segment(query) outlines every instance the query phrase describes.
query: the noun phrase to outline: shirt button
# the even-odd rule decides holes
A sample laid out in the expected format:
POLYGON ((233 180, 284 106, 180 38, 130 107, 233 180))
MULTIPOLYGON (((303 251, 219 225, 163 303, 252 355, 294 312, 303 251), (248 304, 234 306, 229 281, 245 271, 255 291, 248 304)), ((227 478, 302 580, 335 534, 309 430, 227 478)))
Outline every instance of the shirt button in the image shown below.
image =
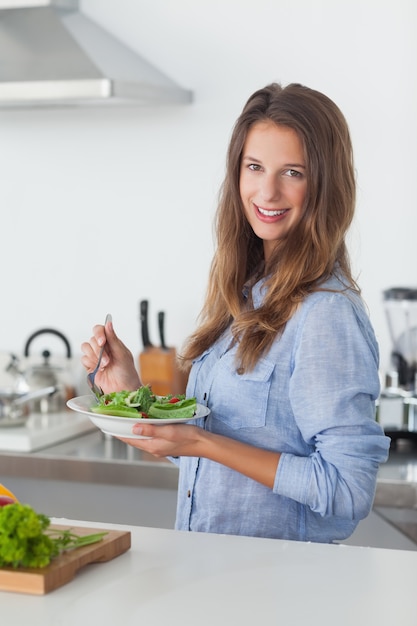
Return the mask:
POLYGON ((187 492, 187 497, 190 498, 191 496, 191 492, 189 489, 187 492))

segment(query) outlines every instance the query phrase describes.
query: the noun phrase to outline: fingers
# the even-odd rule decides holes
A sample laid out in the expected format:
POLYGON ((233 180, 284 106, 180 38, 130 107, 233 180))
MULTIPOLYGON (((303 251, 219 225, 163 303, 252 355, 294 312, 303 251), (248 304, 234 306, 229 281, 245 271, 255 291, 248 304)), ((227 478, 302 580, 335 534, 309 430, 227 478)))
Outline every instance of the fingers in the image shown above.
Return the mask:
POLYGON ((133 439, 129 439, 125 442, 132 446, 147 452, 157 457, 192 455, 195 449, 196 432, 194 426, 186 425, 171 425, 167 424, 155 425, 147 423, 143 420, 133 426, 132 433, 147 438, 133 439))
POLYGON ((116 338, 116 334, 114 330, 113 324, 111 316, 110 317, 110 318, 106 323, 104 327, 105 333, 107 338, 109 336, 113 338, 116 338))
POLYGON ((156 429, 160 428, 159 426, 155 426, 151 424, 135 423, 137 424, 134 424, 132 429, 132 433, 136 435, 140 435, 148 437, 153 437, 157 436, 158 433, 156 429))
POLYGON ((99 350, 95 341, 93 343, 93 338, 89 341, 92 343, 86 342, 81 343, 81 350, 82 354, 81 361, 82 365, 89 371, 93 370, 97 361, 97 356, 99 350))
POLYGON ((93 371, 96 366, 100 350, 104 345, 104 349, 100 368, 98 375, 97 382, 106 393, 126 389, 136 389, 142 385, 136 369, 133 355, 115 333, 112 321, 108 319, 105 326, 98 324, 93 327, 93 334, 89 341, 82 343, 81 347, 82 355, 81 362, 85 369, 89 372, 93 371))
POLYGON ((90 340, 90 341, 93 345, 94 346, 98 346, 99 349, 106 343, 107 339, 105 328, 103 325, 95 325, 93 328, 93 336, 90 340))
MULTIPOLYGON (((82 354, 81 361, 82 365, 89 371, 95 368, 101 347, 106 344, 107 339, 106 336, 106 332, 103 325, 95 325, 93 328, 93 335, 88 342, 83 342, 81 345, 81 350, 82 354)), ((102 365, 104 367, 108 364, 109 358, 106 350, 103 354, 102 365)), ((110 322, 105 326, 108 327, 111 322, 110 322)))
POLYGON ((133 429, 133 434, 141 434, 142 438, 117 437, 123 442, 133 447, 148 453, 158 458, 170 456, 170 451, 174 445, 168 440, 158 438, 158 431, 161 427, 149 425, 137 429, 139 430, 133 429))
POLYGON ((134 359, 132 353, 116 334, 112 322, 109 322, 106 326, 105 330, 106 336, 106 345, 105 354, 110 357, 112 361, 118 364, 127 370, 134 367, 134 359))

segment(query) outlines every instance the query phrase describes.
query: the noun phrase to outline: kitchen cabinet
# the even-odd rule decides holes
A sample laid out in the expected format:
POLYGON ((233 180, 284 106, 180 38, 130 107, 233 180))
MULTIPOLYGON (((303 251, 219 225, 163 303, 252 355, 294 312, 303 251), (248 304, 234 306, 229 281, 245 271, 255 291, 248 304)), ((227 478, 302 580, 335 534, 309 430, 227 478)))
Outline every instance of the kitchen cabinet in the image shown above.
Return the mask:
POLYGON ((61 480, 8 477, 5 481, 9 489, 23 502, 28 502, 38 511, 50 516, 69 517, 75 519, 137 525, 164 528, 174 528, 176 508, 176 490, 144 487, 136 487, 121 485, 61 480))
MULTIPOLYGON (((77 482, 73 481, 45 480, 12 477, 7 479, 7 484, 14 494, 19 494, 21 501, 28 502, 37 510, 51 516, 70 517, 74 519, 145 526, 169 529, 174 529, 176 508, 176 490, 138 487, 129 487, 122 485, 77 482)), ((397 528, 384 509, 381 515, 378 510, 373 510, 366 519, 361 521, 352 536, 341 543, 348 545, 409 550, 417 551, 417 543, 397 528)), ((399 509, 391 508, 392 514, 399 509)))
POLYGON ((399 528, 397 524, 392 523, 387 516, 378 509, 374 509, 367 518, 361 521, 352 535, 341 543, 345 545, 382 548, 387 549, 395 549, 417 551, 417 543, 408 536, 399 528))

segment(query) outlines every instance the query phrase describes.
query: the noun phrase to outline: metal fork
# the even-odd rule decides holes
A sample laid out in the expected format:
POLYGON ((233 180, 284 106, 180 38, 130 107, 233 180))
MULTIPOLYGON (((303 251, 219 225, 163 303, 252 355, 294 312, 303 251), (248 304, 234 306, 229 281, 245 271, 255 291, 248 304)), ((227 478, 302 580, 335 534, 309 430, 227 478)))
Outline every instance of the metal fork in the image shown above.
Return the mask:
MULTIPOLYGON (((104 344, 100 350, 97 364, 94 370, 87 375, 87 381, 90 388, 95 396, 97 400, 103 395, 103 391, 95 382, 95 378, 100 366, 104 350, 104 344)), ((109 320, 110 322, 112 318, 111 314, 107 314, 105 319, 104 326, 106 325, 109 320)))

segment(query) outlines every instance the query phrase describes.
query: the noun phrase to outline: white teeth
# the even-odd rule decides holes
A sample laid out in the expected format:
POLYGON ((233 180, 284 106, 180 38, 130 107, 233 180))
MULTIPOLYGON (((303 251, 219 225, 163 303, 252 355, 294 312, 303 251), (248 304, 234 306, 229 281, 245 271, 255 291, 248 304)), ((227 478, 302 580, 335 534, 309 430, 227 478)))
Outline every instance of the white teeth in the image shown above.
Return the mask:
POLYGON ((260 213, 266 216, 272 216, 270 217, 281 215, 285 213, 286 211, 286 209, 280 210, 267 210, 262 208, 258 206, 258 209, 260 213))

